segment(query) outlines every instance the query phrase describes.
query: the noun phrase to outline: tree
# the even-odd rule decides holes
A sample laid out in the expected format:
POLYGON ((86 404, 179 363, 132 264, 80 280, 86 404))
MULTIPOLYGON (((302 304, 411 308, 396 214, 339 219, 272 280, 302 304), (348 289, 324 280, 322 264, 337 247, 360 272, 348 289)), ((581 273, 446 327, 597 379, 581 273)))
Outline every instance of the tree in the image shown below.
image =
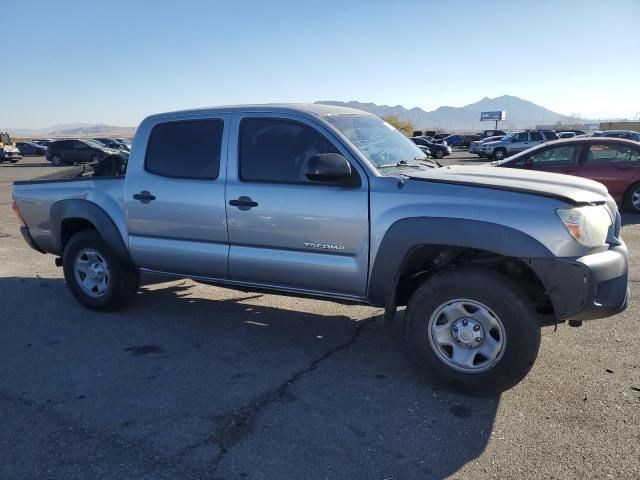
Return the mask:
POLYGON ((413 136, 413 133, 416 129, 415 125, 408 121, 404 121, 395 115, 390 115, 384 118, 385 121, 393 126, 398 130, 404 134, 409 137, 413 136))

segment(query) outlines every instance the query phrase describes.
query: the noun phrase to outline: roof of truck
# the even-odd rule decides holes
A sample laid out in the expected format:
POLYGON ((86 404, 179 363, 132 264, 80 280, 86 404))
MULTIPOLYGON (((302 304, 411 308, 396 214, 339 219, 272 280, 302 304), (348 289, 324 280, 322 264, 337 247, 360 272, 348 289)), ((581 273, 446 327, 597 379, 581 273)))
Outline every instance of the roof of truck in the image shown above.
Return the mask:
POLYGON ((346 114, 373 115, 364 111, 347 107, 321 104, 291 103, 276 103, 272 104, 258 104, 236 105, 219 106, 168 112, 151 115, 154 117, 168 115, 173 115, 207 113, 257 112, 301 112, 314 114, 320 116, 346 114))

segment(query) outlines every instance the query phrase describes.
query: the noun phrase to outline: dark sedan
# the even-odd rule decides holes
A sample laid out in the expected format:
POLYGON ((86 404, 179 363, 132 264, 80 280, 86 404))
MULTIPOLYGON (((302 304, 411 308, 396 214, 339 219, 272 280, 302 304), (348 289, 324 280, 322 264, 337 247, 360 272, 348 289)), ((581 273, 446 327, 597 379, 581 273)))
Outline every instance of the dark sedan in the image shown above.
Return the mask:
POLYGON ((31 142, 16 142, 16 146, 22 155, 23 156, 43 156, 46 154, 47 148, 44 146, 31 142))
POLYGON ((446 156, 451 155, 452 151, 451 147, 441 144, 434 143, 427 140, 421 137, 412 137, 411 139, 416 145, 426 147, 428 148, 433 156, 438 159, 441 159, 446 156))
POLYGON ((632 211, 640 213, 640 144, 631 140, 602 137, 575 137, 570 139, 560 140, 542 144, 515 155, 509 159, 493 163, 495 166, 543 171, 574 175, 598 181, 605 185, 617 203, 632 211))

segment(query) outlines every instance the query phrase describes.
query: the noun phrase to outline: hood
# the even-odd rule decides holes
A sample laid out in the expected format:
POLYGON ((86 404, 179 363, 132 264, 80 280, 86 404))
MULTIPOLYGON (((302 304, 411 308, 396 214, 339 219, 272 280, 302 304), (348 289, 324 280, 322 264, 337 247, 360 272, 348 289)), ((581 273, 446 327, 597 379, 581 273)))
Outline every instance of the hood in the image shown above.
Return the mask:
POLYGON ((487 166, 467 166, 455 165, 426 171, 412 172, 402 172, 414 180, 465 185, 484 188, 489 188, 530 194, 547 197, 557 198, 573 205, 606 203, 608 196, 608 192, 605 186, 598 182, 574 176, 543 172, 533 172, 529 170, 525 170, 487 166))
POLYGON ((7 144, 0 148, 4 149, 5 152, 19 152, 19 149, 13 145, 7 144))
POLYGON ((500 140, 496 140, 498 141, 494 141, 482 142, 483 147, 484 146, 495 146, 503 143, 502 142, 501 140, 500 140))

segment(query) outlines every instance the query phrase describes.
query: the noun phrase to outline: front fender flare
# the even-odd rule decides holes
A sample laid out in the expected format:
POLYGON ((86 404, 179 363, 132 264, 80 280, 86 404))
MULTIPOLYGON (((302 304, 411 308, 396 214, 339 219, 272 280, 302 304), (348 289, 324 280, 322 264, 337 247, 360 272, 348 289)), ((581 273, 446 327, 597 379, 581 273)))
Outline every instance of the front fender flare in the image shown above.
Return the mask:
POLYGON ((527 234, 513 228, 489 222, 465 219, 428 217, 413 217, 397 221, 388 229, 381 243, 372 267, 368 288, 368 300, 375 306, 384 307, 395 291, 398 280, 407 260, 415 249, 425 245, 437 245, 479 249, 505 256, 521 258, 554 258, 552 252, 540 242, 527 234))
POLYGON ((124 242, 114 222, 104 210, 94 203, 83 199, 65 199, 53 203, 50 210, 50 220, 53 250, 54 248, 54 254, 61 256, 63 252, 62 237, 62 225, 64 220, 69 219, 82 219, 87 221, 94 225, 96 230, 118 258, 127 265, 131 265, 132 261, 124 242))

